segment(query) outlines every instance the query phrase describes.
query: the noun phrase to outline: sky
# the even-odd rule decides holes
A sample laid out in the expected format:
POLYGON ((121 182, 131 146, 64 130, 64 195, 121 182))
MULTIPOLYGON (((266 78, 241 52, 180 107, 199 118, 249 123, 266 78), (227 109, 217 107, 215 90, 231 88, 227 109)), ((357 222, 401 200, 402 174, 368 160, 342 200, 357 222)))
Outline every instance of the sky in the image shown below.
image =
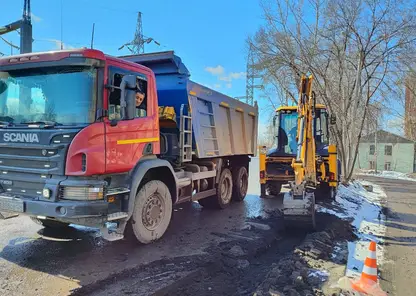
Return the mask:
MULTIPOLYGON (((112 1, 108 0, 31 0, 33 32, 33 51, 42 51, 60 49, 62 39, 64 48, 90 47, 92 26, 95 22, 94 48, 112 55, 123 55, 131 53, 126 49, 117 49, 134 38, 138 11, 142 11, 143 31, 144 35, 158 41, 160 45, 150 44, 145 46, 145 52, 174 50, 191 72, 191 79, 232 97, 245 96, 245 78, 247 49, 246 42, 247 37, 253 35, 262 23, 262 11, 258 0, 213 0, 209 1, 195 0, 155 0, 149 1, 127 0, 112 1)), ((2 0, 2 8, 0 12, 0 25, 6 25, 22 17, 23 0, 2 0)), ((267 101, 260 98, 258 91, 254 97, 260 101, 260 121, 259 134, 263 131, 270 120, 270 110, 266 109, 267 101)), ((16 31, 2 36, 9 41, 19 45, 19 36, 16 31)), ((11 54, 11 47, 0 39, 0 53, 11 54)), ((12 49, 16 55, 18 50, 12 49)))
MULTIPOLYGON (((128 49, 118 50, 119 47, 133 39, 137 20, 137 12, 142 11, 143 30, 144 36, 153 38, 162 45, 149 44, 144 47, 146 52, 173 50, 179 55, 190 71, 192 80, 217 90, 233 97, 245 95, 246 45, 245 41, 248 36, 254 34, 261 22, 261 9, 257 0, 219 0, 203 1, 181 0, 177 1, 169 0, 138 1, 128 0, 112 1, 104 0, 31 0, 33 32, 33 51, 60 49, 62 39, 64 48, 90 47, 92 26, 95 22, 94 47, 112 55, 120 55, 129 54, 128 49)), ((3 0, 2 7, 6 1, 5 9, 0 9, 0 25, 6 25, 22 17, 23 0, 3 0)), ((19 35, 15 32, 2 36, 7 40, 19 45, 19 35)), ((11 47, 0 39, 0 53, 11 54, 11 47)), ((15 55, 19 50, 13 49, 15 55)))

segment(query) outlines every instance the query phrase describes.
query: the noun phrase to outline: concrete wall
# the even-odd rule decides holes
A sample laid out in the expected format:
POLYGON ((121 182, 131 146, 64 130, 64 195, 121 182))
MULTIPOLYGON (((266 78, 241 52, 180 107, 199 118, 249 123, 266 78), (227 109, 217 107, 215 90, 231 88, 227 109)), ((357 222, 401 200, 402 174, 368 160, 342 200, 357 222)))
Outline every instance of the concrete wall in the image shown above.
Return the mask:
MULTIPOLYGON (((404 173, 412 173, 414 168, 414 143, 379 143, 377 146, 377 170, 385 170, 385 163, 390 161, 391 165, 391 170, 404 173), (392 145, 392 156, 385 155, 385 145, 392 145)), ((370 161, 375 161, 376 155, 370 155, 370 147, 371 143, 361 143, 359 147, 359 153, 355 168, 358 168, 367 170, 371 169, 370 165, 370 161)))

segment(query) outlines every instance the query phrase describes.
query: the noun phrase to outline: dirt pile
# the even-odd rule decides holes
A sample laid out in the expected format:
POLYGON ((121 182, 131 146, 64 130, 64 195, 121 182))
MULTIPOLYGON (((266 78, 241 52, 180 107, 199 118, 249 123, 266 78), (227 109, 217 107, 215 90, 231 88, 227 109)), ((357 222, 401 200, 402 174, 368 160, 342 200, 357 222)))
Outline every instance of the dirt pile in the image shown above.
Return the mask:
POLYGON ((305 295, 325 295, 332 294, 336 290, 324 286, 331 275, 331 270, 339 267, 339 264, 345 264, 347 259, 346 241, 355 239, 352 226, 348 222, 338 219, 333 216, 326 214, 320 214, 318 219, 326 221, 323 224, 327 225, 324 230, 308 234, 303 243, 290 253, 273 265, 265 280, 259 285, 255 293, 256 296, 273 295, 288 295, 292 296, 305 295), (343 247, 339 247, 342 243, 343 247))

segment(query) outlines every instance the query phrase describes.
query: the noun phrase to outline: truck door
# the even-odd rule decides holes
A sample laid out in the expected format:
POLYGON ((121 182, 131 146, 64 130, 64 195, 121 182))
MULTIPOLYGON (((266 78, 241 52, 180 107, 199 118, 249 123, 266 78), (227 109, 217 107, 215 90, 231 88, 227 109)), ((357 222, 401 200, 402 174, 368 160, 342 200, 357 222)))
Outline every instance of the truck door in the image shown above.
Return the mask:
POLYGON ((115 65, 109 65, 107 77, 106 98, 107 102, 103 106, 107 106, 108 116, 105 120, 106 136, 106 173, 128 172, 139 160, 145 154, 150 154, 159 153, 159 132, 158 121, 155 102, 156 96, 154 82, 149 73, 141 72, 136 69, 128 69, 115 65), (120 84, 124 75, 135 75, 137 78, 137 84, 143 97, 136 99, 136 115, 134 119, 130 120, 121 120, 120 113, 120 84))

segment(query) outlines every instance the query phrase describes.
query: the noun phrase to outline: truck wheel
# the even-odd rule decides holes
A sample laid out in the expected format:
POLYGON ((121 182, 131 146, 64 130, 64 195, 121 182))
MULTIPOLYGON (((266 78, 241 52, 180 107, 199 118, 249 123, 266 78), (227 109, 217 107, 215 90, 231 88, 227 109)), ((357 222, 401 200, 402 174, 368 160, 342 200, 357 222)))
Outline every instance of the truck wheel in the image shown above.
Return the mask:
POLYGON ((243 201, 247 193, 248 187, 248 175, 246 167, 243 166, 233 170, 233 192, 232 199, 235 201, 243 201))
POLYGON ((69 226, 69 223, 62 222, 53 220, 41 219, 39 219, 35 217, 29 217, 33 220, 32 221, 46 228, 65 228, 69 226))
POLYGON ((161 238, 169 226, 172 214, 172 201, 170 192, 167 186, 162 181, 154 180, 145 184, 139 191, 136 196, 133 212, 129 222, 135 236, 140 243, 147 244, 152 242, 161 238))
POLYGON ((216 195, 197 201, 204 207, 211 208, 216 208, 223 209, 227 207, 230 203, 232 196, 233 184, 232 175, 230 170, 226 168, 221 173, 220 179, 218 184, 217 191, 216 195))

